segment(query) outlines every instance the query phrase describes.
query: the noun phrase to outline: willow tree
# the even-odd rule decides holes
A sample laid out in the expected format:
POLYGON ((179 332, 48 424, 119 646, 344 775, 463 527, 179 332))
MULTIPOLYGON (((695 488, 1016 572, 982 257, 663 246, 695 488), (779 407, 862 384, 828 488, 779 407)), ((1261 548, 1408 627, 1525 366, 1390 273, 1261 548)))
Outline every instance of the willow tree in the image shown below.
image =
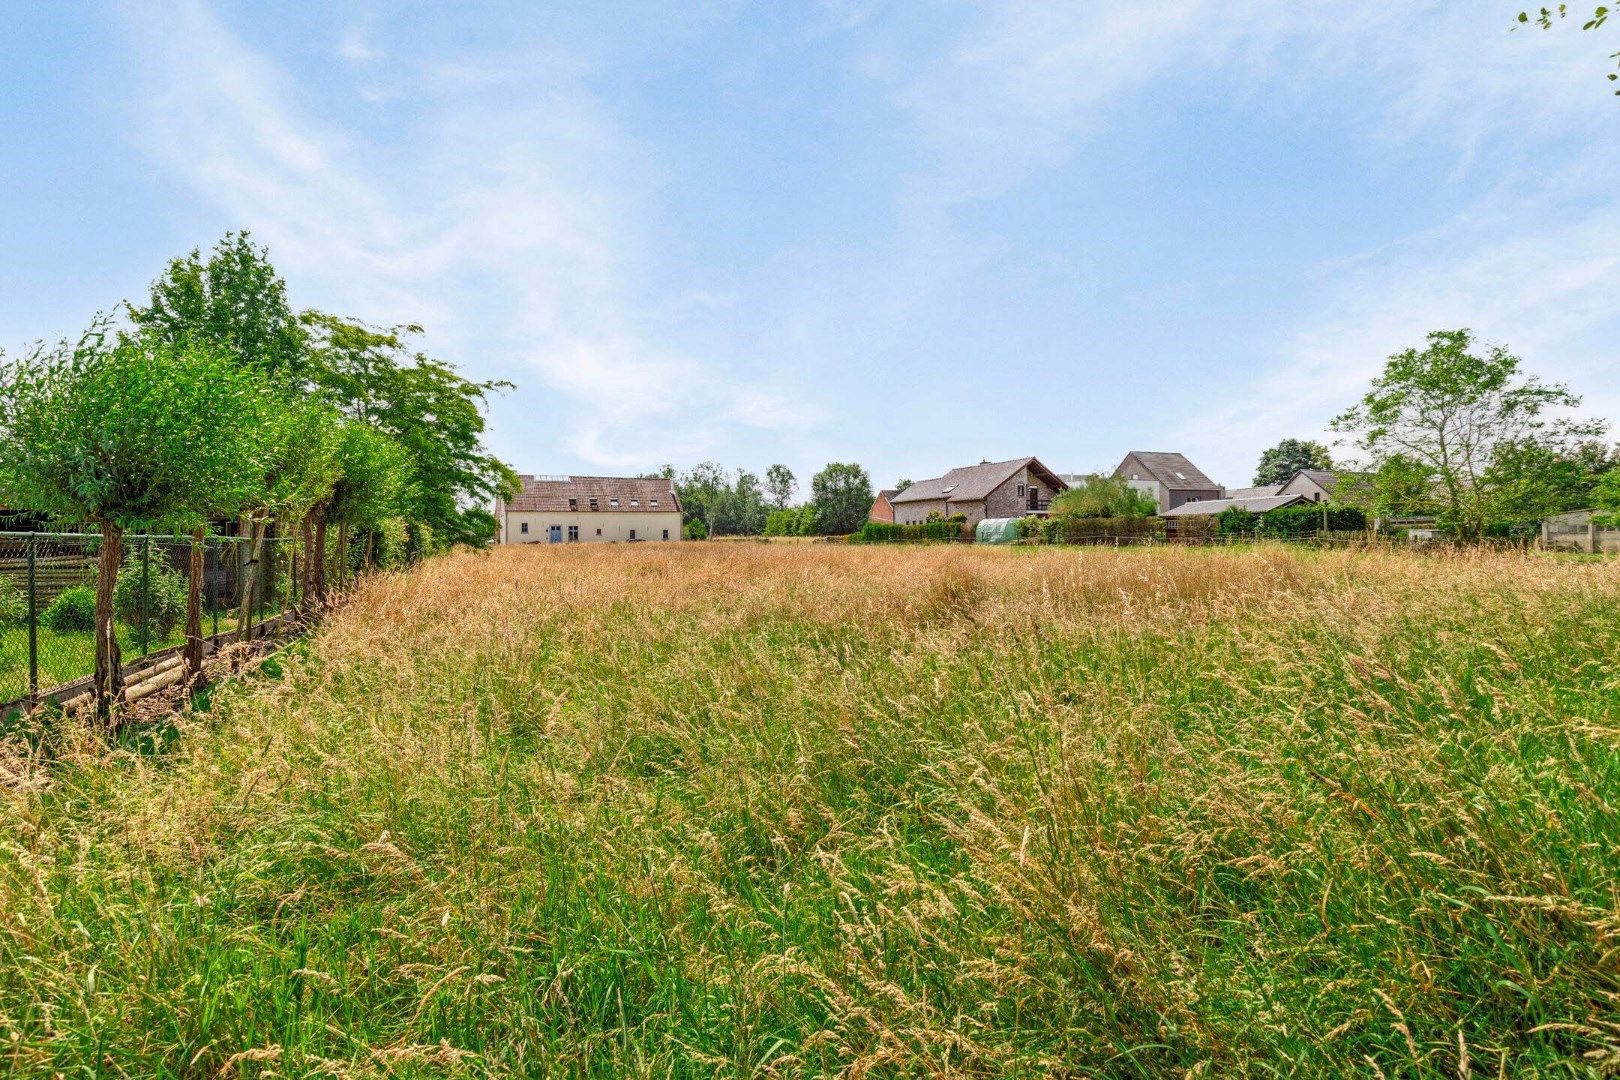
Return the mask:
POLYGON ((211 348, 197 343, 164 343, 140 336, 124 336, 111 345, 106 323, 99 321, 75 343, 37 347, 17 360, 0 360, 0 487, 8 500, 59 519, 94 523, 101 532, 95 611, 95 693, 99 716, 107 717, 122 688, 114 609, 114 593, 126 530, 192 526, 219 503, 223 493, 244 492, 255 482, 254 469, 245 465, 239 444, 248 437, 241 418, 255 416, 263 381, 211 348))
POLYGON ((322 563, 311 563, 313 594, 318 602, 324 595, 325 526, 330 522, 338 527, 339 587, 346 585, 350 532, 351 528, 376 528, 387 519, 398 515, 408 487, 409 457, 396 441, 368 424, 357 421, 344 422, 334 444, 338 477, 315 523, 312 548, 322 554, 322 563))
POLYGON ((326 501, 340 474, 336 459, 336 441, 341 421, 331 406, 299 394, 281 393, 271 399, 261 462, 263 470, 256 500, 243 517, 244 545, 238 616, 238 637, 246 636, 253 603, 267 576, 261 572, 264 543, 272 528, 302 523, 312 509, 326 501))

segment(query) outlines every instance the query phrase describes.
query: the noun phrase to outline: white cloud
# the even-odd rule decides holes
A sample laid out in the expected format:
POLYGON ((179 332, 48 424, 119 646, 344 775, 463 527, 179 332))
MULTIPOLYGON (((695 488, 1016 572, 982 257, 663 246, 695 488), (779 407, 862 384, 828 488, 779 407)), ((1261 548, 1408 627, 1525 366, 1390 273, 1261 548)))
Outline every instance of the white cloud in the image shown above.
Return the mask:
POLYGON ((950 210, 967 202, 1005 197, 1029 177, 1067 162, 1093 130, 1112 121, 1139 92, 1173 84, 1194 108, 1201 94, 1226 105, 1246 99, 1257 108, 1324 110, 1358 134, 1368 158, 1388 160, 1416 147, 1450 150, 1455 166, 1434 183, 1447 186, 1470 174, 1485 146, 1510 167, 1495 191, 1437 228, 1342 264, 1328 262, 1300 289, 1320 300, 1301 324, 1256 340, 1258 367, 1235 375, 1226 399, 1142 433, 1142 441, 1181 445, 1228 483, 1246 477, 1260 448, 1285 435, 1309 436, 1361 392, 1386 355, 1422 341, 1427 330, 1467 325, 1520 351, 1529 369, 1586 393, 1589 411, 1620 417, 1620 391, 1607 348, 1591 343, 1617 324, 1614 297, 1620 293, 1620 154, 1591 136, 1612 124, 1612 102, 1604 90, 1603 51, 1588 35, 1512 32, 1511 13, 1482 12, 1477 5, 1374 0, 1355 5, 1299 5, 1291 0, 1173 0, 1152 5, 999 4, 899 92, 913 120, 929 166, 912 178, 909 228, 903 240, 904 289, 917 296, 974 250, 951 223, 950 210), (1349 82, 1362 96, 1348 101, 1335 97, 1349 82), (1572 161, 1569 146, 1590 142, 1572 161))
MULTIPOLYGON (((644 150, 626 137, 579 80, 583 65, 554 50, 439 63, 420 69, 415 87, 425 118, 403 155, 300 111, 290 79, 274 62, 243 45, 201 2, 155 0, 126 7, 147 78, 140 139, 165 167, 266 244, 299 295, 375 322, 417 321, 426 325, 437 348, 458 359, 523 364, 561 398, 565 436, 551 436, 539 450, 571 454, 591 464, 623 466, 670 458, 672 442, 699 452, 738 426, 801 430, 821 419, 799 395, 659 341, 670 327, 648 323, 659 303, 638 304, 632 293, 649 188, 629 179, 656 174, 644 150)), ((362 35, 345 40, 343 55, 357 63, 376 56, 362 35)))

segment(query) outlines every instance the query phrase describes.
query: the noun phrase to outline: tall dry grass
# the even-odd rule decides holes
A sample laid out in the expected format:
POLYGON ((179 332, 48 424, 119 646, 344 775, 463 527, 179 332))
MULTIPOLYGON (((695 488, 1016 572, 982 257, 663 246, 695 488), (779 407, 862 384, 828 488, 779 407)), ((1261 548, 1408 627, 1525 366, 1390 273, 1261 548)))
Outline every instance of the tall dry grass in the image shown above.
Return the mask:
POLYGON ((855 1076, 1601 1075, 1620 1064, 1616 806, 1620 793, 1620 576, 1615 565, 1497 554, 1444 558, 1283 550, 1015 550, 723 545, 518 548, 442 559, 405 576, 374 579, 300 652, 190 719, 171 753, 111 753, 65 739, 62 760, 3 797, 8 842, 0 858, 0 1058, 17 1074, 855 1076))

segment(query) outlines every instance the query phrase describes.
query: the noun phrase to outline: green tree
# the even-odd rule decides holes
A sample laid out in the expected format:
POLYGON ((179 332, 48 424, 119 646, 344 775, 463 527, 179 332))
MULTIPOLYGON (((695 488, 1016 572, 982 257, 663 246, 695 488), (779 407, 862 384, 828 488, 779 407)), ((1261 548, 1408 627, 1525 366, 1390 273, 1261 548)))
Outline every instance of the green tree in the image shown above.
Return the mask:
POLYGON ((857 464, 835 462, 828 465, 813 477, 811 504, 814 508, 816 528, 824 535, 841 535, 855 532, 867 519, 874 497, 870 478, 865 469, 857 464))
MULTIPOLYGON (((1552 30, 1556 20, 1566 19, 1569 13, 1567 4, 1560 3, 1553 8, 1541 7, 1534 15, 1529 11, 1521 11, 1518 15, 1518 21, 1521 25, 1533 22, 1544 30, 1552 30)), ((1596 30, 1604 26, 1612 12, 1606 5, 1596 5, 1591 17, 1583 22, 1582 29, 1586 31, 1596 30)), ((1612 72, 1606 76, 1611 83, 1620 82, 1620 73, 1612 72)), ((1611 54, 1610 58, 1620 64, 1620 52, 1611 54)), ((1620 89, 1615 90, 1616 95, 1620 97, 1620 89)))
POLYGON ((1288 438, 1282 440, 1275 446, 1262 453, 1253 481, 1256 486, 1282 485, 1300 471, 1307 469, 1331 470, 1333 465, 1328 449, 1317 442, 1288 438))
POLYGON ((317 392, 351 419, 364 421, 392 439, 407 457, 409 474, 400 498, 404 516, 427 525, 438 543, 482 545, 494 537, 494 518, 482 508, 497 496, 514 497, 518 490, 517 474, 483 446, 487 397, 512 385, 502 381, 476 382, 461 376, 453 366, 413 350, 412 338, 422 332, 418 326, 404 326, 383 330, 318 312, 306 312, 302 321, 310 340, 310 376, 317 392))
POLYGON ((197 249, 172 261, 151 287, 147 305, 129 305, 129 317, 144 337, 173 346, 196 342, 211 346, 276 378, 297 378, 304 372, 306 356, 303 332, 287 301, 285 284, 270 263, 266 249, 253 246, 248 232, 227 232, 205 260, 197 249))
POLYGON ((1050 508, 1051 517, 1077 519, 1096 518, 1151 517, 1158 513, 1157 503, 1152 497, 1134 488, 1123 478, 1094 473, 1087 475, 1053 498, 1050 508))
POLYGON ((1432 482, 1439 523, 1462 538, 1478 538, 1493 521, 1493 480, 1486 472, 1501 447, 1513 444, 1562 450, 1603 430, 1601 422, 1582 422, 1556 415, 1557 411, 1577 406, 1580 400, 1565 387, 1520 374, 1521 359, 1496 345, 1475 356, 1469 330, 1431 332, 1425 350, 1408 349, 1391 357, 1363 400, 1334 419, 1332 428, 1354 438, 1356 446, 1369 456, 1375 476, 1393 459, 1399 458, 1402 477, 1410 481, 1412 471, 1424 472, 1432 482))
POLYGON ((772 464, 766 471, 765 486, 770 507, 775 510, 784 510, 790 505, 796 489, 796 477, 787 466, 780 464, 772 464))
POLYGON ((256 479, 256 456, 245 451, 264 390, 262 378, 203 343, 158 341, 126 334, 110 345, 107 324, 99 320, 77 343, 37 348, 17 360, 0 360, 0 490, 7 499, 63 520, 92 522, 101 532, 95 611, 95 691, 100 715, 105 717, 122 691, 114 616, 115 590, 127 529, 193 527, 200 517, 238 492, 245 496, 256 479))
MULTIPOLYGON (((311 539, 310 549, 325 555, 324 526, 329 523, 337 526, 339 588, 346 585, 350 564, 349 540, 353 529, 378 530, 384 521, 399 515, 407 483, 409 463, 406 453, 394 440, 366 423, 351 420, 342 424, 335 439, 334 454, 337 476, 311 539)), ((325 587, 324 576, 318 571, 323 562, 310 564, 317 568, 315 596, 319 600, 325 587)))
POLYGON ((1594 517, 1600 524, 1613 525, 1620 525, 1620 468, 1606 472, 1594 487, 1592 494, 1592 504, 1596 512, 1594 517))

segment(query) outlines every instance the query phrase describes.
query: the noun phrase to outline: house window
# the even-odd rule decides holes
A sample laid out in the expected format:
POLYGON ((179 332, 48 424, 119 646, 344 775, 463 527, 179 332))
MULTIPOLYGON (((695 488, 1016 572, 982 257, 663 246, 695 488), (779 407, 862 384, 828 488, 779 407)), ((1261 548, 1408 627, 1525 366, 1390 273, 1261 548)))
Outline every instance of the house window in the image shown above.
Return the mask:
POLYGON ((599 508, 597 498, 591 498, 589 501, 589 509, 596 512, 599 508))
POLYGON ((524 522, 520 524, 520 533, 525 534, 529 532, 529 522, 524 522))
POLYGON ((662 539, 668 542, 669 538, 669 531, 667 528, 662 530, 662 539))
POLYGON ((1200 501, 1198 496, 1189 496, 1185 501, 1189 503, 1200 501))
POLYGON ((569 510, 572 511, 577 511, 577 498, 569 498, 568 502, 569 510))
POLYGON ((599 527, 595 530, 595 534, 598 538, 602 535, 602 531, 599 527))
POLYGON ((609 505, 612 507, 617 507, 621 504, 618 498, 609 498, 609 505))
POLYGON ((1026 488, 1024 484, 1019 484, 1017 487, 1017 493, 1019 497, 1025 496, 1026 492, 1026 488))
POLYGON ((631 529, 629 532, 629 540, 636 540, 636 529, 631 529))
POLYGON ((634 499, 634 498, 630 500, 630 507, 639 507, 640 505, 639 499, 634 499))
POLYGON ((568 542, 579 542, 579 527, 576 525, 570 525, 568 528, 568 542))
POLYGON ((652 498, 650 501, 650 506, 655 507, 659 506, 659 498, 652 498))

